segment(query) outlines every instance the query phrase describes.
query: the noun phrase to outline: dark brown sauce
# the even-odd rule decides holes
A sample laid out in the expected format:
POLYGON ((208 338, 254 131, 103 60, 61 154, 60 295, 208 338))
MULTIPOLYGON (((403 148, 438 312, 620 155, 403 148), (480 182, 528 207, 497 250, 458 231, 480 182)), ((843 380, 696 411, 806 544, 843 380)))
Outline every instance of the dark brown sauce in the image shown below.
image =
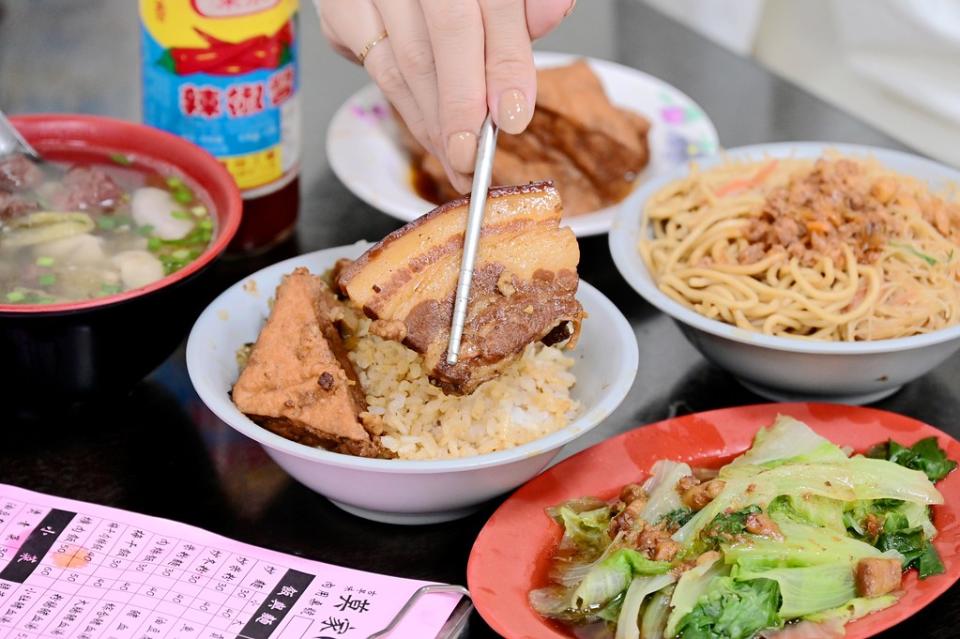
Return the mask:
POLYGON ((430 175, 423 171, 418 163, 414 162, 410 165, 409 176, 409 181, 416 194, 423 199, 436 205, 440 205, 444 202, 440 195, 440 187, 434 179, 430 175))
MULTIPOLYGON (((408 180, 415 193, 423 199, 435 205, 441 205, 446 201, 441 194, 441 187, 431 175, 422 170, 418 162, 414 161, 409 165, 408 180)), ((632 185, 620 198, 604 198, 600 207, 604 208, 618 204, 627 198, 636 189, 641 181, 635 179, 632 185)), ((584 211, 572 215, 578 215, 591 212, 584 211)), ((548 175, 540 179, 552 179, 548 175)), ((561 201, 564 193, 561 191, 561 201)), ((571 215, 565 212, 565 216, 571 215)))

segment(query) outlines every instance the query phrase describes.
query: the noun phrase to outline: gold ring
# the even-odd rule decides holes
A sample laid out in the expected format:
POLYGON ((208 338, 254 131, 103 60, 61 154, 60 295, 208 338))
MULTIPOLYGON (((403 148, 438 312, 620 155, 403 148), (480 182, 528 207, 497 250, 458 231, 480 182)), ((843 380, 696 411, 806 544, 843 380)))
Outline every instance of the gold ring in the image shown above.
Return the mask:
POLYGON ((365 60, 374 47, 388 37, 388 33, 384 31, 379 34, 379 35, 368 42, 360 51, 356 56, 361 66, 364 65, 365 60))

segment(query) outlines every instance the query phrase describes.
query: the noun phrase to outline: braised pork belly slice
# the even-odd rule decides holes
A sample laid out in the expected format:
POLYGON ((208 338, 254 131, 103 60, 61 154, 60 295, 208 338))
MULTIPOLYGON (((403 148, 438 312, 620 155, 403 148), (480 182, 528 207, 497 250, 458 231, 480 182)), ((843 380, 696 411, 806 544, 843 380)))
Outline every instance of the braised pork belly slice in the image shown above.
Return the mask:
MULTIPOLYGON (((619 201, 632 190, 635 177, 648 164, 650 157, 647 136, 651 123, 641 115, 616 107, 609 99, 599 78, 584 59, 567 66, 538 70, 537 108, 530 126, 546 147, 562 150, 590 180, 596 189, 610 201, 619 201)), ((505 141, 512 144, 518 136, 505 136, 505 141)))
POLYGON ((370 457, 387 456, 376 437, 367 432, 361 420, 361 413, 366 410, 365 398, 336 326, 342 313, 336 298, 320 277, 310 274, 307 269, 299 268, 285 277, 277 289, 274 306, 232 391, 232 399, 239 409, 260 425, 289 439, 311 446, 321 446, 337 452, 370 457))
POLYGON ((540 340, 550 344, 565 342, 568 347, 574 346, 584 311, 575 297, 578 285, 579 246, 572 230, 559 227, 562 208, 559 196, 550 182, 537 182, 525 186, 492 188, 489 193, 458 364, 446 364, 447 343, 460 264, 469 198, 462 198, 443 205, 391 234, 342 271, 338 280, 341 290, 373 320, 371 331, 386 339, 396 339, 423 356, 432 381, 449 394, 469 394, 484 381, 493 378, 529 344, 540 340))
MULTIPOLYGON (((646 167, 650 159, 648 140, 650 122, 644 116, 614 105, 607 95, 600 79, 584 59, 570 65, 538 69, 536 107, 531 122, 522 134, 499 137, 491 179, 494 184, 516 184, 545 179, 552 179, 561 195, 567 217, 597 210, 621 200, 632 191, 636 175, 646 167)), ((415 167, 429 179, 439 201, 459 197, 447 178, 441 162, 418 143, 395 112, 401 144, 410 153, 415 167)))

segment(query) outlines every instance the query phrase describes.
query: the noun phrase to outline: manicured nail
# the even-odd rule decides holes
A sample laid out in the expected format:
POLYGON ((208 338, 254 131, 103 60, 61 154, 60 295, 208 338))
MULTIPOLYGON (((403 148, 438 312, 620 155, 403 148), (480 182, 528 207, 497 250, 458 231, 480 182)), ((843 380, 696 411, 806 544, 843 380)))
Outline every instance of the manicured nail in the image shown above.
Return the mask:
MULTIPOLYGON (((461 194, 467 194, 471 192, 472 186, 472 180, 471 176, 458 173, 457 172, 451 181, 451 185, 461 194)), ((474 169, 471 166, 471 171, 474 169)))
POLYGON ((474 168, 477 148, 477 138, 474 133, 466 131, 451 134, 448 139, 447 146, 447 157, 450 165, 455 171, 468 174, 473 172, 474 168))
POLYGON ((498 110, 498 125, 500 129, 509 134, 518 134, 525 129, 530 120, 531 115, 527 100, 522 92, 516 89, 504 91, 500 98, 498 110))
POLYGON ((564 14, 564 18, 565 18, 571 14, 576 6, 577 0, 572 0, 568 8, 565 12, 564 14))

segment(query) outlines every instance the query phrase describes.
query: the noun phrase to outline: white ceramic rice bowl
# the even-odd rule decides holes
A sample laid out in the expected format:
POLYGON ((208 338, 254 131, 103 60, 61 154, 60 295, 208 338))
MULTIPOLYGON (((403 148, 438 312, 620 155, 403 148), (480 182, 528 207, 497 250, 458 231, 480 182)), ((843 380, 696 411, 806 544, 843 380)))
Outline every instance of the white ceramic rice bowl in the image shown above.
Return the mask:
MULTIPOLYGON (((760 395, 776 401, 820 401, 859 404, 874 402, 895 392, 904 384, 926 374, 960 349, 960 324, 927 334, 895 339, 859 342, 828 342, 770 336, 752 332, 706 317, 682 305, 659 290, 638 252, 643 208, 650 197, 668 183, 687 175, 689 167, 683 167, 671 175, 661 177, 641 187, 621 206, 609 236, 610 249, 617 268, 632 287, 647 301, 674 319, 686 337, 707 359, 735 375, 746 387, 760 395)), ((830 149, 852 156, 871 156, 889 168, 927 181, 935 191, 951 182, 960 183, 960 172, 930 160, 906 153, 873 147, 815 142, 794 142, 748 146, 725 151, 724 155, 698 161, 703 169, 731 159, 761 160, 765 157, 818 157, 830 149)))
POLYGON ((235 284, 215 299, 199 317, 190 334, 187 346, 187 364, 191 381, 207 407, 229 426, 260 443, 268 454, 295 479, 355 515, 388 523, 419 524, 449 520, 469 514, 482 502, 513 489, 535 476, 560 452, 561 447, 599 424, 619 405, 632 385, 639 365, 637 344, 632 328, 612 302, 590 285, 581 281, 577 296, 589 315, 573 355, 576 361, 572 370, 578 380, 571 394, 583 405, 581 411, 568 426, 549 435, 511 449, 470 457, 445 460, 387 460, 353 457, 295 443, 258 426, 236 408, 227 394, 239 374, 235 354, 240 345, 255 340, 268 314, 268 303, 283 275, 302 265, 318 274, 330 268, 338 258, 356 258, 369 246, 368 242, 314 252, 274 264, 235 284))

